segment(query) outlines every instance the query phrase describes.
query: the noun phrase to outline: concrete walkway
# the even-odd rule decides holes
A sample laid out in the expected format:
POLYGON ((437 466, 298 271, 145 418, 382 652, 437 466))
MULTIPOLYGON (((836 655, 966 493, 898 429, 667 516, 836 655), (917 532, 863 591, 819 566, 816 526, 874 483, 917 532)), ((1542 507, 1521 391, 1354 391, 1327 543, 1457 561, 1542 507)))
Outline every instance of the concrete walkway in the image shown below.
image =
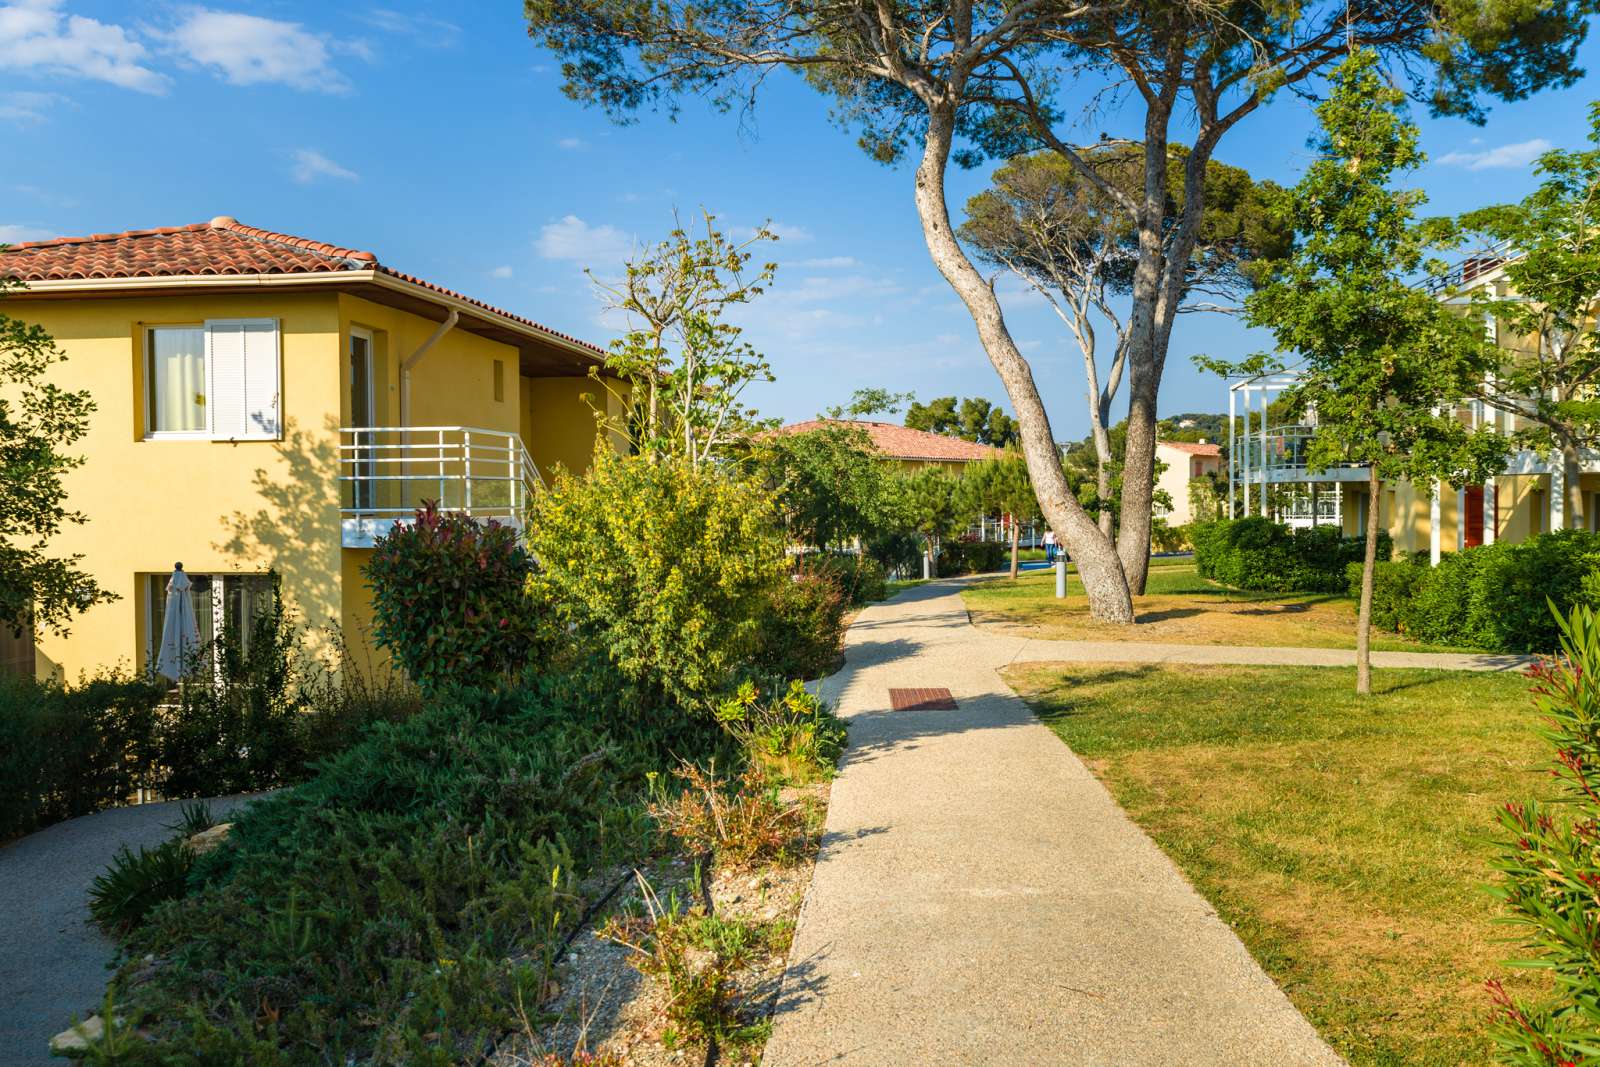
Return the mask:
POLYGON ((763 1063, 776 1067, 842 1062, 862 1065, 958 1064, 1185 1065, 1333 1065, 1341 1062, 1258 966, 1230 930, 1077 759, 1002 682, 995 670, 1019 657, 1028 641, 979 632, 969 624, 955 581, 917 587, 862 612, 847 638, 847 667, 823 686, 850 722, 850 746, 832 790, 822 854, 802 912, 774 1029, 763 1063), (960 704, 956 711, 890 711, 889 687, 948 687, 960 704))
MULTIPOLYGON (((43 1067, 68 1062, 49 1056, 48 1039, 68 1026, 74 1013, 82 1019, 99 1010, 115 946, 88 921, 87 891, 94 878, 103 872, 121 847, 153 846, 172 836, 171 826, 179 821, 183 801, 118 808, 60 823, 0 848, 0 1058, 0 1067, 43 1067)), ((220 820, 251 797, 233 797, 207 801, 213 816, 220 820)))

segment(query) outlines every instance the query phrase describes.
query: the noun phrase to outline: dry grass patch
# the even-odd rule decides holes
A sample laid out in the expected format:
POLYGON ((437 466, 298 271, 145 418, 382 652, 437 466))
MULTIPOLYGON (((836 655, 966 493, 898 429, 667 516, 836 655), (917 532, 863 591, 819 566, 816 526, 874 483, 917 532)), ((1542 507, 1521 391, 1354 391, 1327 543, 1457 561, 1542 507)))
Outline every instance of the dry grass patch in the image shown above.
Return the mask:
MULTIPOLYGON (((1355 648, 1355 600, 1335 594, 1271 594, 1234 591, 1199 577, 1191 564, 1152 568, 1144 595, 1134 599, 1138 625, 1131 628, 1100 623, 1090 617, 1081 582, 1075 572, 1069 575, 1066 599, 1055 599, 1053 574, 1031 573, 1015 581, 1002 577, 971 584, 962 593, 973 622, 1034 638, 1068 640, 1127 640, 1163 643, 1334 648, 1355 648)), ((1380 650, 1427 651, 1431 647, 1398 635, 1375 633, 1373 647, 1380 650)))
POLYGON ((1488 894, 1496 808, 1505 798, 1547 792, 1539 766, 1544 755, 1520 676, 1414 671, 1379 671, 1372 701, 1353 697, 1353 671, 1309 668, 1066 666, 1014 667, 1007 677, 1047 723, 1084 757, 1131 815, 1181 867, 1323 1035, 1355 1065, 1473 1065, 1489 1059, 1483 979, 1499 975, 1527 987, 1535 979, 1499 965, 1509 952, 1488 894))

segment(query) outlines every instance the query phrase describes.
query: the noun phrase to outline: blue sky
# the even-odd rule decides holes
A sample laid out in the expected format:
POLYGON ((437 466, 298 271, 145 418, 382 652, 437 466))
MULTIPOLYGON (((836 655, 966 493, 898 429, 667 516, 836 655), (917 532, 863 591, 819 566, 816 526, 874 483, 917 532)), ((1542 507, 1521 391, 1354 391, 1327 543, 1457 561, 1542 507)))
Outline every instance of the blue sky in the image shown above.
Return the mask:
MULTIPOLYGON (((634 241, 661 238, 673 211, 711 210, 729 227, 748 228, 769 219, 780 234, 778 283, 744 318, 749 338, 771 359, 779 381, 751 395, 765 413, 804 419, 866 385, 931 396, 1003 394, 966 313, 929 262, 911 202, 911 170, 872 163, 827 118, 827 103, 790 77, 774 77, 751 123, 688 103, 677 123, 649 115, 621 128, 563 98, 554 61, 526 38, 517 0, 467 4, 198 4, 56 0, 0 2, 0 241, 193 223, 226 213, 254 225, 373 251, 382 261, 603 344, 611 335, 582 267, 615 276, 634 241)), ((1583 60, 1598 73, 1572 89, 1493 108, 1487 126, 1422 119, 1424 145, 1433 160, 1415 178, 1440 214, 1514 198, 1532 186, 1529 159, 1544 147, 1583 144, 1589 101, 1600 96, 1600 46, 1590 44, 1583 60)), ((1064 330, 1036 299, 1003 285, 1010 326, 1032 362, 1059 440, 1083 435, 1082 363, 1064 330)), ((1186 316, 1175 334, 1162 396, 1162 413, 1225 408, 1221 383, 1192 369, 1189 355, 1237 356, 1266 343, 1226 316, 1186 316)), ((1306 103, 1285 97, 1228 135, 1217 158, 1288 184, 1304 168, 1311 117, 1306 103)), ((952 174, 952 205, 982 189, 986 171, 952 174)))

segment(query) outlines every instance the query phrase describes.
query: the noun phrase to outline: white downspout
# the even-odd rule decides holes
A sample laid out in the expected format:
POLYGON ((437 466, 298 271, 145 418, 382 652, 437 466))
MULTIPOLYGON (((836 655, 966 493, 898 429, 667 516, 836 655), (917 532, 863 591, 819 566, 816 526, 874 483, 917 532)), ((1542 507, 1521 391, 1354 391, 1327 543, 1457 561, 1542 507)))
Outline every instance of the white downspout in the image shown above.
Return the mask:
POLYGON ((436 343, 458 323, 460 315, 457 310, 451 309, 444 320, 433 332, 402 364, 400 370, 401 383, 400 426, 404 428, 410 424, 410 373, 436 343))

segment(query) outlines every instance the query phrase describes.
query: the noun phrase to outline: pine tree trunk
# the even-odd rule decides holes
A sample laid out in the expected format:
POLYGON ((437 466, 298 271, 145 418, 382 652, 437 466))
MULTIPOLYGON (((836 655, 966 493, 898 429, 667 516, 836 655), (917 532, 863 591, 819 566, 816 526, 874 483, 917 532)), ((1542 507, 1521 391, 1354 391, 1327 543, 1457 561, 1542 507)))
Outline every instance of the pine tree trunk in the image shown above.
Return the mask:
POLYGON ((1381 482, 1374 465, 1369 471, 1369 494, 1362 577, 1359 603, 1357 639, 1357 675, 1356 692, 1361 695, 1369 695, 1371 691, 1371 652, 1370 645, 1372 604, 1374 589, 1376 556, 1379 528, 1379 507, 1381 482))
POLYGON ((1010 579, 1016 579, 1019 574, 1019 524, 1014 517, 1011 523, 1011 531, 1010 544, 1011 550, 1010 579))

